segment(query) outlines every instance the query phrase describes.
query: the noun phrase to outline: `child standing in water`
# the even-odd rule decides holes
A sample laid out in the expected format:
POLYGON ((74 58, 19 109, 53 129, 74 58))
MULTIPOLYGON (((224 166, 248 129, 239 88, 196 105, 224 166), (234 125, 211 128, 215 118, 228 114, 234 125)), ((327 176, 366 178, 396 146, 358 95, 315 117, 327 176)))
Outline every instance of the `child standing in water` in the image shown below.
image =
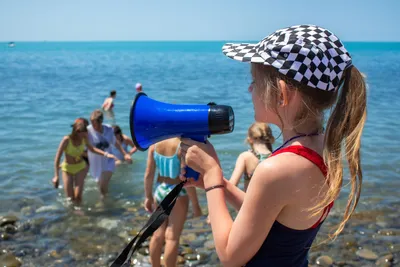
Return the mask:
POLYGON ((244 176, 244 191, 246 192, 249 183, 254 171, 259 163, 264 160, 271 155, 272 151, 272 145, 275 140, 272 134, 270 127, 265 123, 259 123, 255 122, 249 127, 248 131, 248 135, 246 139, 247 142, 250 146, 250 150, 240 154, 236 162, 235 168, 229 181, 233 184, 237 186, 239 182, 241 177, 244 176))
POLYGON ((105 99, 102 105, 102 109, 104 112, 107 119, 109 120, 111 125, 116 125, 115 115, 114 110, 114 101, 117 95, 117 94, 116 90, 112 90, 110 93, 110 96, 105 99))
MULTIPOLYGON (((278 30, 256 44, 225 44, 222 53, 236 60, 250 62, 253 85, 251 91, 256 121, 278 125, 282 133, 284 143, 256 167, 246 193, 224 179, 217 155, 213 147, 209 142, 205 144, 188 139, 182 139, 181 150, 186 164, 200 174, 200 178, 197 182, 190 178, 186 186, 196 186, 205 189, 216 251, 223 266, 255 266, 304 267, 308 266, 308 252, 322 224, 325 220, 340 192, 343 181, 343 168, 342 161, 345 155, 348 163, 351 188, 343 218, 333 237, 337 236, 343 229, 357 205, 361 193, 362 175, 360 156, 361 137, 366 117, 366 85, 363 76, 353 64, 351 57, 338 37, 328 30, 314 25, 299 25, 278 30), (230 202, 239 212, 233 221, 225 202, 230 202), (324 111, 334 106, 324 131, 324 111)), ((185 180, 183 168, 181 179, 185 180)))
POLYGON ((115 99, 117 94, 115 90, 112 90, 110 93, 109 97, 107 97, 104 101, 102 105, 102 109, 105 111, 109 111, 112 112, 114 107, 114 99, 115 99))
MULTIPOLYGON (((147 166, 144 179, 145 195, 146 196, 144 204, 146 211, 153 212, 158 205, 176 185, 180 183, 179 177, 181 164, 180 157, 180 140, 177 138, 172 138, 160 142, 151 146, 148 151, 147 166), (153 186, 153 180, 157 171, 157 186, 154 193, 154 199, 152 190, 153 186)), ((150 255, 152 266, 155 267, 161 266, 160 258, 165 241, 164 257, 165 267, 176 266, 178 252, 179 240, 187 216, 189 199, 187 191, 183 189, 178 197, 169 217, 166 222, 155 231, 150 241, 150 255)), ((195 191, 191 190, 191 200, 194 200, 193 205, 194 216, 201 216, 201 211, 197 201, 197 196, 195 191)))
MULTIPOLYGON (((122 148, 127 154, 131 155, 137 151, 137 149, 134 144, 131 138, 130 139, 127 135, 123 134, 121 129, 118 125, 114 125, 113 128, 114 133, 116 140, 116 142, 119 142, 122 147, 122 148), (128 150, 128 146, 132 147, 130 148, 132 149, 128 150)), ((115 165, 118 166, 123 162, 130 164, 132 163, 132 160, 126 160, 125 161, 124 156, 114 145, 113 148, 113 154, 119 159, 115 161, 115 165)))
POLYGON ((52 181, 55 187, 58 188, 59 182, 59 170, 61 166, 65 195, 78 205, 82 202, 82 193, 84 184, 84 180, 88 171, 86 162, 83 158, 86 148, 93 153, 109 158, 114 159, 114 155, 110 154, 92 146, 88 141, 87 130, 87 126, 84 119, 78 118, 72 126, 72 131, 70 135, 64 137, 61 141, 54 160, 55 175, 52 181), (60 160, 63 153, 64 153, 64 161, 60 166, 60 160))
MULTIPOLYGON (((91 124, 87 127, 88 133, 88 140, 92 145, 109 153, 112 153, 112 147, 116 147, 120 152, 123 156, 126 161, 130 161, 131 157, 122 147, 120 143, 116 141, 113 128, 107 124, 103 124, 104 117, 101 110, 94 110, 91 114, 90 118, 91 124)), ((116 157, 111 158, 113 159, 101 157, 89 151, 88 156, 89 156, 90 168, 89 170, 91 175, 96 181, 98 185, 100 193, 101 199, 104 200, 108 191, 109 183, 115 170, 115 161, 118 160, 116 157)))

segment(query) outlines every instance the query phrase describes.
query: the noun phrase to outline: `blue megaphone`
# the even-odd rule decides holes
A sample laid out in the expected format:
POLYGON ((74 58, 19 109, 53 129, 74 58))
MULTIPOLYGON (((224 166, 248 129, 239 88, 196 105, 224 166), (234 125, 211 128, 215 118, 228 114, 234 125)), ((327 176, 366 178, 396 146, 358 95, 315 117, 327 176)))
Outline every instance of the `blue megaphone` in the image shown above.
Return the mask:
MULTIPOLYGON (((132 104, 130 114, 130 128, 132 139, 138 150, 143 151, 147 150, 151 145, 166 139, 177 137, 190 138, 196 141, 205 142, 210 135, 215 134, 223 134, 232 132, 234 128, 234 115, 233 110, 230 106, 218 105, 212 103, 203 105, 188 105, 170 104, 156 101, 150 98, 144 93, 140 92, 136 96, 132 104)), ((186 177, 191 178, 198 179, 198 173, 188 167, 186 170, 186 177)))

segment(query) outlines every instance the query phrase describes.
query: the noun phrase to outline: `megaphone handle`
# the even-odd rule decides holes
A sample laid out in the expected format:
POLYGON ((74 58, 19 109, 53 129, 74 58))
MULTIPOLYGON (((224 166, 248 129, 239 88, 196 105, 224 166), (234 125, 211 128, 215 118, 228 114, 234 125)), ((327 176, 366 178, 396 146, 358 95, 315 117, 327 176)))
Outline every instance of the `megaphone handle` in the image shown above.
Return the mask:
MULTIPOLYGON (((187 167, 185 168, 186 172, 185 177, 188 178, 192 178, 196 181, 197 181, 199 177, 199 173, 189 167, 187 167)), ((207 139, 207 136, 181 136, 183 137, 192 139, 192 140, 205 143, 207 139)))

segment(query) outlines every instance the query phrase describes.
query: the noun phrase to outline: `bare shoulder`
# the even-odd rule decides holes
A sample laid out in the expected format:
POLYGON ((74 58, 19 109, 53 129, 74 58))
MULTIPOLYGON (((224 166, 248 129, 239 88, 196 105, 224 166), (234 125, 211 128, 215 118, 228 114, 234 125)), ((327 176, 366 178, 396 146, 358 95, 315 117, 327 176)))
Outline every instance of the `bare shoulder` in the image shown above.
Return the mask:
POLYGON ((128 136, 124 134, 122 135, 123 137, 124 142, 125 141, 129 141, 131 138, 128 136))
POLYGON ((289 153, 281 154, 269 158, 261 162, 257 167, 252 179, 260 185, 260 186, 273 183, 273 184, 278 185, 284 189, 284 190, 289 191, 292 189, 298 188, 297 185, 300 181, 298 178, 300 173, 304 171, 303 161, 304 159, 297 155, 289 153))
POLYGON ((155 145, 151 145, 148 149, 149 154, 153 153, 155 150, 155 145))
POLYGON ((64 136, 60 143, 60 147, 63 148, 65 148, 67 145, 70 139, 70 137, 68 136, 64 136))
POLYGON ((242 152, 239 156, 239 158, 241 158, 245 160, 250 158, 255 157, 253 153, 250 151, 246 151, 242 152))
POLYGON ((286 163, 282 162, 285 161, 276 157, 271 157, 261 162, 257 167, 252 178, 252 181, 262 184, 269 183, 285 183, 289 180, 288 175, 291 171, 288 171, 289 167, 286 163))
MULTIPOLYGON (((321 174, 318 168, 311 161, 296 154, 290 153, 284 153, 271 157, 270 157, 259 164, 253 176, 252 180, 258 181, 259 185, 274 183, 276 185, 278 185, 277 189, 281 189, 287 193, 292 192, 296 192, 300 189, 306 187, 310 184, 315 182, 315 177, 320 176, 321 174)), ((290 195, 289 193, 284 195, 290 195)))

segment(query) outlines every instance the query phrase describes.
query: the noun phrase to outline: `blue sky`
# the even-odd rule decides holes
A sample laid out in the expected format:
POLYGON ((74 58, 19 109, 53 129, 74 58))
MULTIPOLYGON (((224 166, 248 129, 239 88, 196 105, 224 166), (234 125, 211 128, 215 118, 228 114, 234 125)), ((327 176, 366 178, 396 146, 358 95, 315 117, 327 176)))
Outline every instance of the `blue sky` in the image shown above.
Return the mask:
POLYGON ((279 28, 298 24, 309 23, 320 25, 332 30, 344 41, 400 41, 400 0, 333 0, 327 1, 319 0, 200 0, 101 0, 0 0, 0 41, 84 41, 107 40, 258 40, 279 28))

